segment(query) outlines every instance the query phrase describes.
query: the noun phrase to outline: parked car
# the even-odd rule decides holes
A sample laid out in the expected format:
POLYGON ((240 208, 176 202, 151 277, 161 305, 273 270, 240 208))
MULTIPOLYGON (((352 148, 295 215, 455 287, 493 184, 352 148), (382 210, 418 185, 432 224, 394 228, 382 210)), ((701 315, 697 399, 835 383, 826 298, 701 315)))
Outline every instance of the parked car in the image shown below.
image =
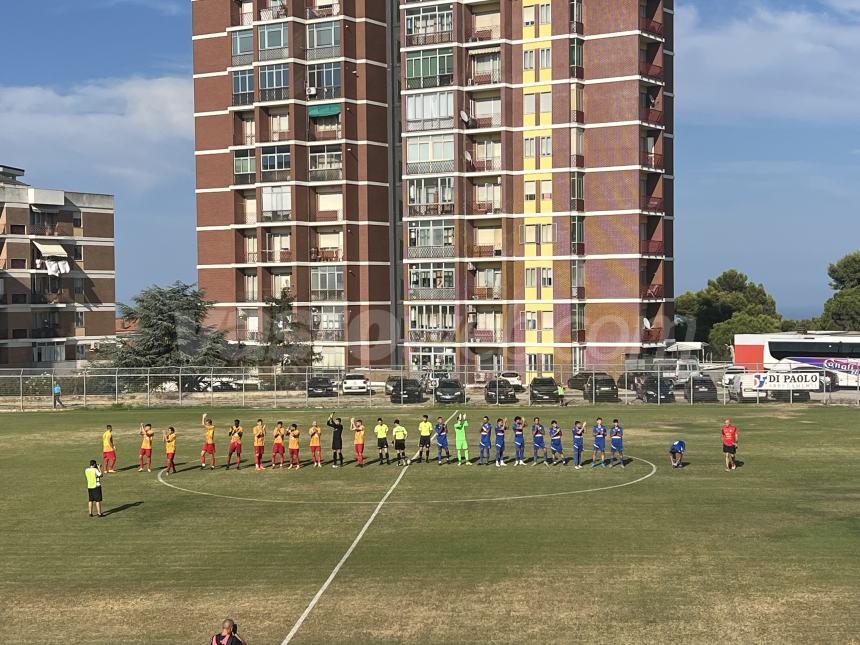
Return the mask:
POLYGON ((394 384, 390 396, 391 403, 418 403, 423 402, 423 390, 421 385, 417 379, 411 378, 398 379, 394 384))
POLYGON ((589 376, 583 388, 583 398, 587 401, 617 401, 619 397, 618 387, 615 381, 611 376, 604 374, 589 376))
POLYGON ((755 388, 755 375, 749 374, 735 374, 729 387, 728 390, 730 400, 741 402, 765 402, 768 398, 768 392, 755 388))
POLYGON ((716 385, 710 377, 706 376, 699 376, 692 379, 683 389, 685 400, 692 402, 718 402, 718 395, 716 385))
POLYGON ((385 391, 386 395, 390 395, 392 393, 395 383, 399 382, 403 377, 399 376, 389 376, 385 382, 385 391))
POLYGON ((441 379, 435 389, 435 401, 439 403, 466 403, 465 391, 459 380, 453 379, 441 379))
POLYGON ((307 397, 327 397, 336 395, 335 387, 331 379, 323 377, 311 377, 307 383, 307 397))
POLYGON ((786 390, 775 390, 769 392, 769 396, 773 401, 782 402, 792 402, 794 403, 809 402, 811 399, 810 391, 806 390, 796 390, 792 391, 786 390))
POLYGON ((737 366, 733 365, 727 367, 722 377, 722 385, 726 388, 730 387, 735 376, 747 373, 746 372, 746 368, 742 366, 737 366))
POLYGON ((341 389, 344 394, 369 394, 371 389, 370 381, 363 375, 359 373, 351 373, 344 376, 341 383, 341 389))
POLYGON ((674 384, 672 380, 664 378, 659 379, 655 376, 648 376, 641 384, 637 392, 637 397, 648 403, 675 403, 674 384))
POLYGON ((235 384, 231 381, 215 381, 208 389, 213 392, 232 392, 238 389, 235 384))
POLYGON ((605 372, 599 371, 592 372, 592 371, 583 370, 575 374, 568 379, 567 384, 568 388, 582 391, 585 387, 586 383, 591 376, 610 377, 610 375, 605 372))
POLYGON ((508 380, 498 378, 488 382, 485 387, 485 401, 490 404, 501 403, 517 403, 518 401, 514 388, 508 380))
POLYGON ((829 373, 811 366, 807 367, 794 367, 789 370, 771 370, 771 372, 776 372, 796 374, 801 373, 809 374, 813 373, 819 375, 819 383, 818 392, 829 392, 833 391, 835 378, 829 373))
POLYGON ((532 403, 542 402, 559 403, 558 385, 554 379, 550 377, 537 377, 532 379, 529 386, 529 396, 532 403))
POLYGON ((423 381, 422 385, 425 391, 432 391, 437 387, 440 380, 450 378, 449 372, 440 370, 436 370, 434 371, 428 371, 423 374, 422 381, 423 381))
POLYGON ((520 376, 517 372, 507 371, 503 372, 499 375, 499 378, 508 382, 513 388, 515 392, 523 392, 525 388, 524 387, 520 376))

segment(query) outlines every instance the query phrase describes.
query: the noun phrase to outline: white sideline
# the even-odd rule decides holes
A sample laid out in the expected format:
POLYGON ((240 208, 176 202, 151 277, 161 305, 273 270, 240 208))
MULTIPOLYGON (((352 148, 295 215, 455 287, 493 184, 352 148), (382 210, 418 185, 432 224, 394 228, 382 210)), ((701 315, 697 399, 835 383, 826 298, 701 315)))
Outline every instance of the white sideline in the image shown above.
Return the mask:
MULTIPOLYGON (((291 629, 280 645, 287 645, 293 638, 325 592, 357 546, 389 497, 402 479, 409 467, 408 463, 402 470, 392 485, 376 506, 373 512, 347 550, 291 629)), ((448 423, 460 410, 456 410, 448 419, 448 423)))

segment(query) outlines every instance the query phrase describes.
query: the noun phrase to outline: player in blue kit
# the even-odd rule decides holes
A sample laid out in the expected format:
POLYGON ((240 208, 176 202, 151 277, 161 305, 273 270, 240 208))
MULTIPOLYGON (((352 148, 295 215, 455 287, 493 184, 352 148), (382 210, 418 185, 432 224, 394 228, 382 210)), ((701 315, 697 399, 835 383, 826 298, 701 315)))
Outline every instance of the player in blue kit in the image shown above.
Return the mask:
POLYGON ((496 423, 495 430, 496 465, 498 467, 506 466, 504 460, 505 438, 505 434, 507 427, 507 419, 503 420, 499 418, 496 423))
POLYGON ((573 441, 573 455, 575 467, 577 470, 581 469, 582 454, 584 449, 584 437, 585 431, 584 424, 580 421, 576 420, 572 429, 573 441))
POLYGON ((610 467, 614 467, 614 463, 616 452, 618 455, 619 463, 622 468, 624 468, 623 447, 623 430, 618 419, 614 419, 609 430, 610 440, 610 448, 611 452, 610 457, 610 467))
POLYGON ((524 458, 524 423, 522 417, 516 416, 511 427, 514 434, 515 454, 515 466, 521 465, 525 465, 524 458))
POLYGON ((673 468, 683 468, 683 458, 685 450, 685 442, 682 440, 676 440, 671 446, 669 450, 670 462, 673 468))
POLYGON ((553 465, 560 463, 564 465, 566 462, 563 450, 562 434, 562 430, 556 420, 552 420, 549 430, 550 440, 550 448, 552 453, 553 465))
POLYGON ((539 417, 534 417, 532 426, 533 442, 533 461, 532 466, 537 465, 538 461, 538 451, 543 450, 543 461, 544 465, 548 466, 548 456, 545 441, 545 428, 541 423, 539 417))
POLYGON ((492 442, 493 426, 488 417, 484 415, 482 422, 480 433, 479 448, 479 465, 488 465, 489 463, 492 442))
POLYGON ((601 468, 605 468, 605 439, 607 432, 607 430, 603 422, 602 418, 598 418, 593 429, 594 442, 593 442, 592 465, 592 469, 598 465, 597 459, 597 455, 600 454, 600 460, 599 464, 601 468))
POLYGON ((440 466, 442 463, 442 452, 445 451, 445 463, 450 463, 450 455, 448 443, 448 428, 442 417, 439 416, 434 427, 434 432, 436 433, 437 453, 437 461, 440 466))

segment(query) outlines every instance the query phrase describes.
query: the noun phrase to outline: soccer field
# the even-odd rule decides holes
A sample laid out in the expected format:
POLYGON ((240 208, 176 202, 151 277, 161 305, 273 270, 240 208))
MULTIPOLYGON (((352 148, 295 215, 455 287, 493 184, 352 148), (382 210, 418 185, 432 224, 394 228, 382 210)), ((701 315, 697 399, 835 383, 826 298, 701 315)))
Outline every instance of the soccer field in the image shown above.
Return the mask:
MULTIPOLYGON (((268 423, 267 459, 275 420, 301 424, 303 461, 309 460, 306 429, 311 419, 326 420, 320 411, 214 410, 219 465, 224 464, 227 425, 238 416, 246 429, 242 471, 200 471, 201 409, 110 410, 15 414, 0 416, 3 495, 0 504, 0 592, 4 638, 15 643, 58 643, 73 637, 91 643, 206 643, 225 615, 235 618, 250 645, 282 643, 351 545, 357 545, 294 635, 293 643, 664 642, 857 642, 860 610, 860 452, 857 409, 844 407, 605 406, 594 408, 506 408, 504 413, 560 419, 569 456, 574 415, 587 415, 588 431, 596 416, 622 418, 627 468, 497 467, 424 464, 354 467, 350 432, 343 433, 347 467, 255 472, 249 430, 259 415, 268 423), (88 518, 83 470, 91 457, 101 461, 101 433, 105 423, 113 424, 120 472, 103 477, 106 518, 88 518), (719 427, 727 414, 740 428, 739 469, 724 472, 719 427), (151 422, 157 430, 153 473, 137 473, 138 423, 151 422), (177 475, 158 477, 164 461, 160 430, 169 423, 178 427, 177 475), (678 437, 687 441, 686 467, 675 471, 668 465, 667 448, 678 437), (377 508, 378 513, 356 544, 356 539, 377 508)), ((371 429, 378 415, 390 424, 397 415, 409 429, 408 452, 415 453, 421 413, 451 415, 428 406, 356 410, 368 427, 366 458, 377 459, 371 429)), ((499 408, 469 409, 471 456, 476 460, 480 415, 498 416, 499 408)), ((328 428, 322 454, 330 460, 328 428)), ((346 424, 350 410, 338 410, 346 424)))

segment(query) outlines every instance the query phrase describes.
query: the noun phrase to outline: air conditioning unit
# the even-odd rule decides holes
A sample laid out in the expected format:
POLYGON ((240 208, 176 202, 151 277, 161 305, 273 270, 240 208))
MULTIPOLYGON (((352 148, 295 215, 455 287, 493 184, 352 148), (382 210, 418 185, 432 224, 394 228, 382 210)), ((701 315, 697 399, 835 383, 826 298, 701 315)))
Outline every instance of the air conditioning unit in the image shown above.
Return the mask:
POLYGON ((306 96, 310 97, 318 95, 317 94, 317 88, 315 87, 307 87, 306 90, 306 96))

